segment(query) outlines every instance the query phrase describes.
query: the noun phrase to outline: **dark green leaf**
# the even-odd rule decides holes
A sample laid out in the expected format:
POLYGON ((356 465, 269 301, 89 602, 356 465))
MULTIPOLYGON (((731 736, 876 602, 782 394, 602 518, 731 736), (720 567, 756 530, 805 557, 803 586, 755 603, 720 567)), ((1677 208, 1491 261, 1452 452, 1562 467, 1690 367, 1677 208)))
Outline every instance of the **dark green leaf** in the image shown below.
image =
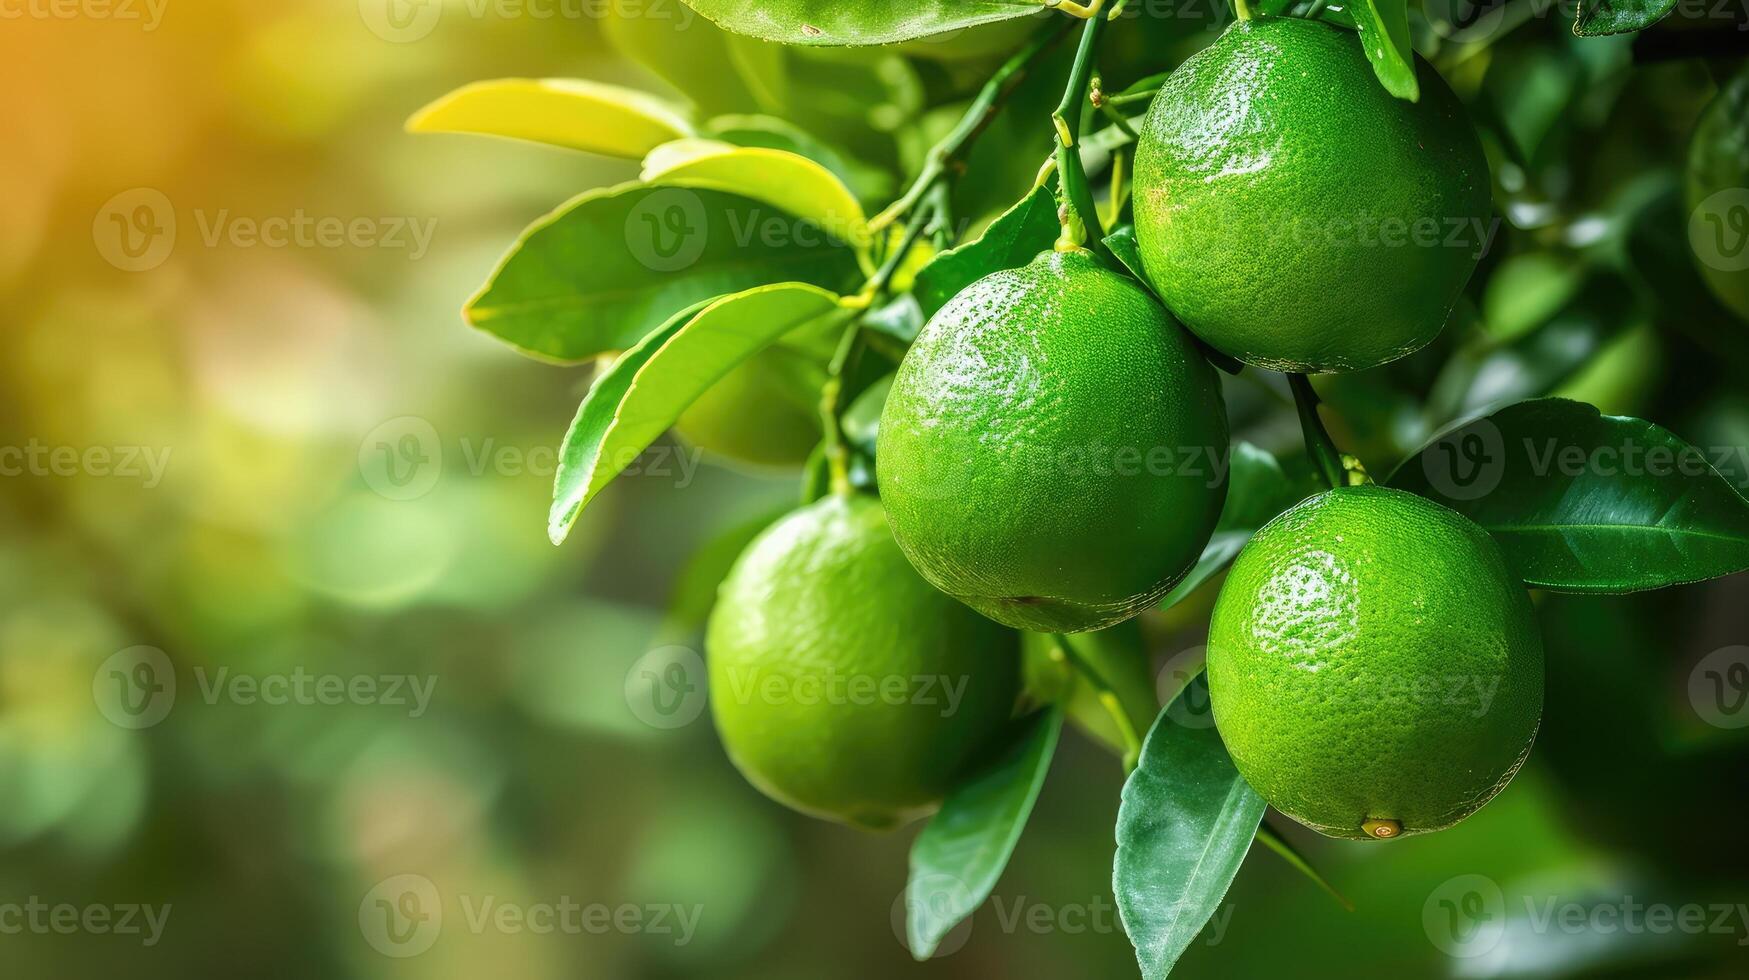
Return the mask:
POLYGON ((1167 609, 1180 602, 1231 563, 1256 530, 1306 496, 1287 476, 1274 456, 1246 442, 1238 442, 1231 447, 1228 495, 1214 533, 1192 571, 1161 601, 1158 608, 1167 609))
POLYGON ((1413 102, 1418 100, 1420 94, 1415 55, 1410 38, 1407 11, 1407 0, 1359 0, 1350 6, 1365 54, 1381 84, 1393 96, 1413 102))
POLYGON ((1257 841, 1263 844, 1329 895, 1348 911, 1354 911, 1353 903, 1332 885, 1288 839, 1280 835, 1266 822, 1259 826, 1256 836, 1257 841))
POLYGON ((572 362, 632 347, 677 310, 701 300, 774 282, 801 282, 833 289, 851 289, 861 277, 854 253, 819 230, 764 203, 714 190, 632 184, 582 194, 528 228, 464 311, 472 324, 527 353, 555 361, 572 362))
POLYGON ((1582 0, 1576 15, 1573 31, 1578 36, 1598 36, 1628 33, 1651 27, 1670 13, 1676 7, 1676 0, 1582 0))
POLYGON ((1662 427, 1637 419, 1602 415, 1592 406, 1561 399, 1541 399, 1512 405, 1440 435, 1402 465, 1388 483, 1424 495, 1470 517, 1493 534, 1523 579, 1534 587, 1577 593, 1624 593, 1714 578, 1749 568, 1749 503, 1709 464, 1707 451, 1696 449, 1662 427))
POLYGON ((582 403, 561 447, 548 533, 555 544, 563 541, 584 506, 680 417, 684 410, 735 366, 790 333, 828 317, 846 315, 836 295, 806 284, 788 283, 757 288, 701 304, 668 321, 624 355, 600 377, 582 403))
POLYGON ((876 45, 935 36, 982 24, 1037 14, 1041 5, 1035 0, 911 0, 902 4, 886 0, 688 0, 689 5, 718 25, 741 34, 789 44, 814 45, 876 45))
POLYGON ((988 897, 1012 855, 1043 784, 1059 740, 1064 715, 1055 709, 1040 713, 1022 736, 1000 757, 950 794, 912 845, 906 903, 908 943, 915 958, 926 961, 952 929, 975 911, 988 897))
MULTIPOLYGON (((1217 910, 1248 851, 1261 822, 1266 805, 1236 771, 1208 714, 1170 709, 1163 712, 1145 741, 1140 764, 1124 786, 1117 824, 1114 890, 1121 918, 1146 980, 1162 980, 1217 910)), ((1180 699, 1206 705, 1206 679, 1199 677, 1180 699)))
POLYGON ((1029 195, 995 220, 978 239, 937 255, 917 273, 914 292, 925 317, 931 316, 967 286, 995 272, 1024 266, 1054 245, 1060 231, 1054 192, 1048 184, 1034 189, 1029 195))

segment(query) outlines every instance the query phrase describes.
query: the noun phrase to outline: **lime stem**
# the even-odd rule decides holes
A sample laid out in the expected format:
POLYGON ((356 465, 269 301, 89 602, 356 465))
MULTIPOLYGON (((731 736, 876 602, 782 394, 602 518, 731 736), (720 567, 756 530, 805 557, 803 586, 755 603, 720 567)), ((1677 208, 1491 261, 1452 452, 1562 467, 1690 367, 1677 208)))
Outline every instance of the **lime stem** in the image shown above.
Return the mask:
POLYGON ((1249 21, 1254 17, 1247 1, 1248 0, 1234 0, 1235 13, 1240 21, 1249 21))
POLYGON ((1346 470, 1342 461, 1342 455, 1327 431, 1317 409, 1320 399, 1304 374, 1289 373, 1288 378, 1294 394, 1308 455, 1328 486, 1332 488, 1343 486, 1347 483, 1346 470))
POLYGON ((1114 722, 1125 748, 1123 762, 1126 775, 1134 771, 1139 762, 1142 746, 1140 731, 1126 709, 1122 698, 1094 665, 1079 653, 1064 635, 1053 635, 1052 639, 1056 647, 1072 668, 1093 690, 1099 702, 1114 722))
POLYGON ((1076 54, 1062 100, 1052 117, 1057 139, 1056 155, 1065 220, 1064 242, 1083 245, 1102 258, 1115 264, 1116 260, 1103 241, 1103 234, 1087 175, 1080 157, 1078 141, 1084 102, 1088 101, 1096 51, 1106 20, 1102 17, 1093 17, 1085 22, 1076 54))

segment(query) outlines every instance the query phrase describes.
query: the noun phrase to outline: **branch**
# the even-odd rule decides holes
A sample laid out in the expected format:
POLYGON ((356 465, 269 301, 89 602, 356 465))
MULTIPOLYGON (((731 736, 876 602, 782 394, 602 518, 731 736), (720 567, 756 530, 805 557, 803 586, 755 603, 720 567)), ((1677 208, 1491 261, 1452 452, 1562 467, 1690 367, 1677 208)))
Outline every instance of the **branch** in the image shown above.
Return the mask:
POLYGON ((1347 485, 1347 477, 1341 454, 1324 425, 1316 408, 1321 401, 1304 374, 1288 374, 1289 382, 1294 394, 1308 455, 1328 485, 1333 488, 1347 485))
POLYGON ((1088 100, 1095 53, 1107 18, 1096 16, 1086 20, 1068 82, 1061 102, 1052 116, 1058 143, 1056 157, 1065 215, 1064 244, 1083 245, 1107 261, 1117 262, 1103 242, 1103 232, 1077 144, 1082 118, 1082 107, 1088 100))

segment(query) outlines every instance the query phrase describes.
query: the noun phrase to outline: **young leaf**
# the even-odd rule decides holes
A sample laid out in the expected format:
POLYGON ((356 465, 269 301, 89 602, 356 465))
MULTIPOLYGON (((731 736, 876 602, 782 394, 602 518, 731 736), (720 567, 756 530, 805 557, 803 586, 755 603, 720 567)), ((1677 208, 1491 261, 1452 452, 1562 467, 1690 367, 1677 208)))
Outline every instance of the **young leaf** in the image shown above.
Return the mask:
POLYGON ((931 316, 967 286, 994 272, 1025 266, 1042 252, 1053 247, 1060 230, 1052 182, 1046 182, 996 219, 978 239, 937 255, 917 273, 914 292, 925 316, 931 316))
POLYGON ((704 115, 752 111, 758 102, 740 79, 726 44, 729 36, 681 1, 658 5, 605 4, 606 14, 601 20, 603 34, 621 55, 649 71, 689 100, 704 115))
POLYGON ((1582 0, 1576 15, 1573 30, 1574 34, 1581 37, 1611 35, 1638 31, 1651 27, 1670 13, 1676 7, 1676 0, 1582 0))
POLYGON ((711 189, 736 194, 763 202, 813 224, 837 240, 861 248, 869 241, 866 217, 857 198, 834 173, 812 159, 784 150, 735 146, 725 142, 695 138, 674 141, 655 148, 645 159, 641 176, 646 183, 711 189))
POLYGON ((608 84, 572 79, 502 79, 472 83, 456 90, 419 110, 405 126, 412 133, 466 133, 522 140, 636 160, 661 144, 691 135, 692 126, 677 109, 648 94, 608 84))
POLYGON ((1027 731, 1003 755, 951 793, 912 845, 906 903, 908 944, 916 960, 928 960, 948 933, 987 899, 1013 853, 1044 782, 1060 736, 1063 718, 1060 710, 1040 712, 1027 731))
POLYGON ((1557 398, 1517 403, 1443 433, 1400 466, 1387 483, 1428 497, 1469 517, 1492 533, 1525 582, 1535 587, 1574 593, 1625 593, 1709 579, 1749 569, 1749 505, 1698 450, 1665 429, 1638 419, 1602 415, 1590 405, 1557 398))
MULTIPOLYGON (((1117 824, 1114 890, 1121 920, 1135 950, 1144 980, 1163 980, 1218 908, 1245 857, 1261 823, 1266 804, 1236 771, 1208 714, 1172 709, 1163 712, 1145 741, 1140 764, 1124 786, 1117 824)), ((1199 676, 1179 700, 1206 705, 1206 679, 1199 676)))
POLYGON ((529 227, 464 310, 470 323, 530 355, 560 362, 573 362, 633 346, 678 309, 698 301, 777 281, 803 282, 829 289, 850 289, 861 279, 854 251, 824 236, 797 229, 794 218, 780 218, 773 207, 745 197, 712 190, 630 184, 582 194, 529 227))
POLYGON ((1419 91, 1415 53, 1411 43, 1407 13, 1407 0, 1359 0, 1350 7, 1356 23, 1365 54, 1381 84, 1393 96, 1413 102, 1418 101, 1419 91))
POLYGON ((1038 0, 909 0, 903 4, 885 0, 688 0, 690 6, 718 25, 738 33, 787 44, 812 45, 868 45, 887 44, 933 36, 982 24, 1037 14, 1041 8, 1038 0))
POLYGON ((1228 481, 1228 495, 1214 533, 1192 571, 1158 604, 1160 609, 1171 608, 1231 563, 1256 530, 1305 496, 1304 488, 1296 488, 1273 455, 1242 440, 1232 446, 1228 481))
POLYGON ((702 304, 674 317, 626 353, 600 377, 582 403, 561 447, 548 532, 554 544, 562 543, 583 507, 679 418, 686 408, 736 365, 790 333, 824 317, 846 315, 836 295, 808 284, 789 283, 760 287, 702 304))

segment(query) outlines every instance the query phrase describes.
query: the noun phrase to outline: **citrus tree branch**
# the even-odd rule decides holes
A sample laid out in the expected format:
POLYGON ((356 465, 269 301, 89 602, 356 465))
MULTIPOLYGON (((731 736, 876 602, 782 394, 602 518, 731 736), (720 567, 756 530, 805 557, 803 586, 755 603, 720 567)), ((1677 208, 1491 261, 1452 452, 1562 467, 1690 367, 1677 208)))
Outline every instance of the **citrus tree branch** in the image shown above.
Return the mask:
POLYGON ((1086 20, 1062 100, 1052 117, 1057 137, 1056 157, 1065 217, 1065 243, 1082 245, 1109 261, 1116 261, 1103 241, 1103 234, 1087 175, 1080 157, 1078 143, 1083 104, 1088 101, 1096 51, 1107 17, 1096 16, 1086 20))
POLYGON ((1305 374, 1287 374, 1294 395, 1308 455, 1327 484, 1333 488, 1346 485, 1347 477, 1341 454, 1325 427, 1317 410, 1320 400, 1305 374))

